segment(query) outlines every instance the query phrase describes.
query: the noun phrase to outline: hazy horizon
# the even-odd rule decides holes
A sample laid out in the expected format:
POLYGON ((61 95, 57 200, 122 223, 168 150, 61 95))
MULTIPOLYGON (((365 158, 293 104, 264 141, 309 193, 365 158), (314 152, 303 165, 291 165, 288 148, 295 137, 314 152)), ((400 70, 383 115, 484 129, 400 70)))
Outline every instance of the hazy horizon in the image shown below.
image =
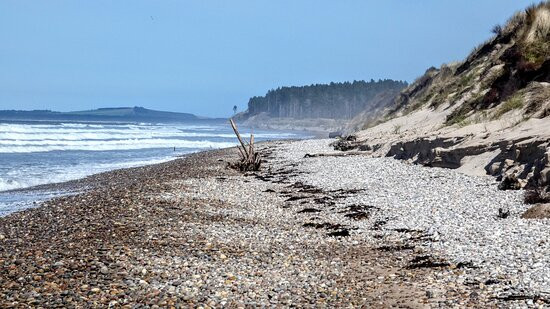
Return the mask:
POLYGON ((0 67, 0 109, 74 111, 110 107, 126 107, 141 106, 150 109, 190 113, 211 117, 224 117, 231 114, 233 105, 244 111, 249 98, 277 87, 358 80, 385 79, 412 81, 429 67, 463 59, 477 45, 491 36, 491 28, 496 24, 502 24, 517 11, 534 2, 505 0, 448 2, 431 0, 418 3, 394 1, 375 2, 353 1, 340 2, 318 1, 247 1, 125 2, 96 1, 92 2, 72 1, 37 2, 27 1, 1 1, 0 7, 0 67))

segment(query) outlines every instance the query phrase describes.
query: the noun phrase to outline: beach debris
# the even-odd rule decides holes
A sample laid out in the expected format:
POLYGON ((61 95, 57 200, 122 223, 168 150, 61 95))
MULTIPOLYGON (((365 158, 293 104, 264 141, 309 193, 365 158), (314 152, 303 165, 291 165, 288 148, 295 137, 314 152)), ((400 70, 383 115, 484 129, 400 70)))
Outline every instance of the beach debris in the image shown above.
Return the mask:
POLYGON ((336 232, 331 232, 327 234, 328 236, 337 237, 345 237, 350 236, 349 230, 345 229, 341 229, 343 230, 334 231, 336 232))
POLYGON ((252 171, 258 171, 260 167, 261 163, 261 156, 255 151, 254 146, 254 136, 252 133, 250 136, 250 140, 248 146, 243 140, 241 136, 233 119, 229 119, 230 123, 233 130, 238 140, 239 140, 240 146, 237 146, 241 156, 241 160, 239 162, 232 164, 230 162, 230 167, 237 169, 243 172, 252 171))
POLYGON ((305 208, 301 210, 296 213, 312 213, 321 212, 321 210, 314 208, 305 208))
POLYGON ((550 304, 550 298, 537 294, 532 295, 527 293, 517 293, 519 294, 515 294, 501 295, 494 298, 499 300, 506 301, 526 301, 532 305, 533 303, 537 302, 545 304, 550 304))
POLYGON ((308 158, 327 157, 344 157, 354 155, 365 155, 365 153, 364 152, 354 151, 349 151, 351 152, 340 153, 342 152, 334 153, 313 153, 315 154, 306 153, 304 156, 304 158, 308 158))
POLYGON ((384 245, 377 248, 376 249, 380 251, 391 252, 397 251, 412 250, 416 247, 415 246, 407 244, 403 244, 401 245, 384 245))
POLYGON ((387 220, 376 220, 373 225, 372 230, 380 230, 386 223, 387 225, 387 220))
POLYGON ((334 150, 345 151, 353 150, 358 148, 359 147, 358 144, 351 140, 344 139, 340 139, 335 142, 331 144, 333 146, 334 150))
POLYGON ((511 174, 510 175, 506 175, 500 183, 499 182, 498 189, 501 190, 517 190, 521 189, 521 185, 519 181, 516 176, 517 175, 511 174))
POLYGON ((428 268, 433 268, 448 267, 451 265, 447 262, 441 261, 435 259, 431 256, 427 255, 422 255, 424 256, 417 256, 411 260, 410 264, 406 267, 409 269, 428 268))
POLYGON ((286 202, 295 201, 309 198, 306 196, 291 196, 285 200, 286 202))
MULTIPOLYGON (((466 262, 460 262, 455 265, 456 268, 459 269, 469 268, 472 269, 477 269, 481 267, 475 265, 473 262, 469 261, 464 261, 466 262)), ((488 282, 492 282, 489 280, 485 281, 488 282)), ((487 284, 486 282, 485 284, 487 284)), ((498 284, 498 281, 497 282, 498 284)))
POLYGON ((510 210, 504 210, 503 208, 499 208, 498 211, 497 217, 502 219, 506 219, 510 214, 510 210))
POLYGON ((343 216, 354 220, 361 220, 366 219, 370 217, 370 211, 373 209, 377 209, 377 207, 368 205, 361 205, 353 204, 348 206, 347 205, 347 210, 341 211, 339 212, 342 213, 347 213, 343 216))
POLYGON ((542 187, 535 187, 533 188, 525 191, 524 196, 524 203, 527 204, 535 204, 550 203, 550 193, 545 191, 542 187))

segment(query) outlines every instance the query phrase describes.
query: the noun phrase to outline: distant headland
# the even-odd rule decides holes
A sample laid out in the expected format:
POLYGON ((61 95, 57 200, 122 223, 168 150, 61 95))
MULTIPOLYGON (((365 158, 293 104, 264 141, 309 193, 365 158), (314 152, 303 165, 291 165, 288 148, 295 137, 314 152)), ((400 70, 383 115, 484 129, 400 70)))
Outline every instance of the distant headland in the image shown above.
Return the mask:
POLYGON ((0 120, 23 121, 43 120, 62 121, 134 121, 157 122, 174 122, 187 121, 206 120, 211 118, 202 117, 187 113, 160 111, 148 109, 141 107, 117 107, 113 108, 101 108, 83 111, 62 112, 47 110, 32 110, 28 111, 18 110, 0 110, 0 120))

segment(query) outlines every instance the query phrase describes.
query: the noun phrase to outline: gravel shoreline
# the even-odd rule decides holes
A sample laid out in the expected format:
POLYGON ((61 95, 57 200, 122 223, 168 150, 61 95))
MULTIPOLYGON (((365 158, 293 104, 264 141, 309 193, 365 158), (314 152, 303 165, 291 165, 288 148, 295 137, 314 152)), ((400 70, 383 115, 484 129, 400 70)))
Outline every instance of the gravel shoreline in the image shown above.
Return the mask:
POLYGON ((347 307, 499 307, 546 306, 545 287, 548 282, 548 245, 537 243, 548 231, 548 222, 518 219, 522 209, 519 192, 498 192, 489 178, 465 176, 448 170, 424 168, 389 159, 376 159, 359 156, 303 158, 305 154, 332 152, 326 140, 262 142, 258 147, 267 160, 260 172, 243 175, 225 166, 239 157, 235 148, 203 152, 165 163, 98 174, 87 178, 93 189, 79 194, 54 199, 37 208, 14 213, 0 219, 0 307, 40 306, 45 307, 252 307, 256 306, 347 307), (498 207, 510 208, 512 215, 507 219, 495 219, 498 207))

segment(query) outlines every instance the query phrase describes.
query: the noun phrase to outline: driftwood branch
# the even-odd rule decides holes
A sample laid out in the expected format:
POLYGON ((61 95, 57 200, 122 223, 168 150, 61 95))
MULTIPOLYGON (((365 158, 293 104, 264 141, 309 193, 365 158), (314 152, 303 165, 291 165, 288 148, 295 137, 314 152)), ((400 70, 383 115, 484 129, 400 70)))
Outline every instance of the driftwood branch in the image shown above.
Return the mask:
POLYGON ((248 153, 249 155, 254 154, 254 146, 253 148, 254 140, 254 136, 252 133, 250 137, 249 149, 248 153))
POLYGON ((363 152, 350 152, 342 153, 338 152, 340 153, 320 153, 312 154, 306 153, 304 157, 305 158, 325 157, 338 157, 357 156, 362 156, 369 155, 369 153, 363 152))
POLYGON ((237 147, 239 150, 241 154, 243 159, 247 158, 249 155, 246 149, 245 143, 243 141, 240 134, 237 129, 236 125, 233 120, 234 119, 231 119, 229 120, 233 130, 237 137, 242 147, 242 150, 238 145, 237 147))
POLYGON ((242 171, 255 171, 259 170, 261 162, 261 158, 259 154, 255 152, 254 147, 254 136, 252 133, 250 137, 250 142, 246 145, 237 129, 236 125, 232 119, 230 119, 230 123, 236 136, 240 143, 241 147, 237 146, 241 154, 241 161, 235 164, 229 164, 233 167, 242 171))

